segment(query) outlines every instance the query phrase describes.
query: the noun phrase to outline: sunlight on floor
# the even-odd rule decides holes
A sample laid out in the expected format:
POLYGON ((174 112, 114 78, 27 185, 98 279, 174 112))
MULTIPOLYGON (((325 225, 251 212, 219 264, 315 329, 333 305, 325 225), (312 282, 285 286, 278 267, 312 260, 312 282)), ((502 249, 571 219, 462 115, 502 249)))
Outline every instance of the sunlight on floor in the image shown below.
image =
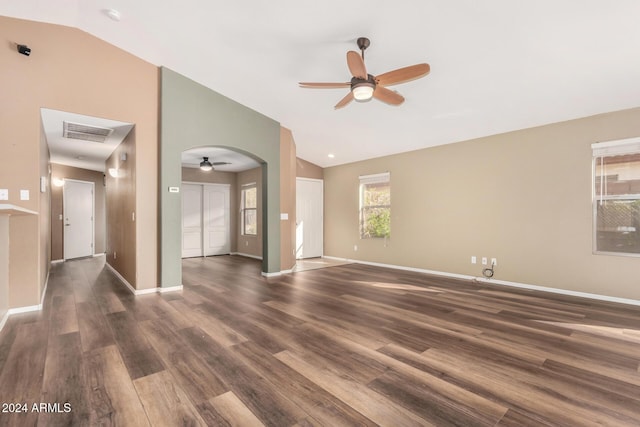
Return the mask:
POLYGON ((618 339, 623 339, 628 341, 640 343, 640 330, 600 325, 591 325, 583 323, 572 323, 552 321, 546 321, 538 320, 538 322, 559 326, 575 330, 575 331, 588 332, 596 335, 614 337, 618 339))
POLYGON ((306 259, 299 259, 296 261, 296 265, 293 271, 296 272, 311 270, 330 267, 343 265, 350 264, 350 262, 343 260, 337 260, 325 258, 310 258, 306 259))
POLYGON ((354 281, 354 282, 379 288, 387 289, 400 290, 411 291, 428 292, 439 293, 440 291, 425 287, 399 283, 378 282, 358 281, 354 281))

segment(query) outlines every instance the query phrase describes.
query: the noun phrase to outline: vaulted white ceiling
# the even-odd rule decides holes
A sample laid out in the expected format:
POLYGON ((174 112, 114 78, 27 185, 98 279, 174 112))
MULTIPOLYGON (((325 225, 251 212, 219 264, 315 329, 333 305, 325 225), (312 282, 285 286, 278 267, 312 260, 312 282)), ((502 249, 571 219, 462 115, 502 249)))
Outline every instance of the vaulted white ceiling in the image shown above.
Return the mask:
MULTIPOLYGON (((262 1, 180 0, 110 0, 0 0, 0 15, 75 26, 152 63, 168 67, 274 119, 293 131, 299 156, 323 167, 622 109, 640 106, 640 0, 485 0, 410 0, 354 2, 331 0, 312 2, 296 0, 262 1), (340 111, 332 108, 347 92, 343 89, 320 90, 298 88, 298 81, 349 81, 345 52, 357 49, 355 40, 362 35, 372 39, 365 60, 370 74, 376 74, 424 61, 431 65, 431 75, 393 88, 407 98, 404 104, 396 108, 379 102, 353 103, 340 111), (118 9, 122 19, 117 23, 106 16, 106 9, 118 9)), ((31 46, 35 56, 39 47, 31 46)))

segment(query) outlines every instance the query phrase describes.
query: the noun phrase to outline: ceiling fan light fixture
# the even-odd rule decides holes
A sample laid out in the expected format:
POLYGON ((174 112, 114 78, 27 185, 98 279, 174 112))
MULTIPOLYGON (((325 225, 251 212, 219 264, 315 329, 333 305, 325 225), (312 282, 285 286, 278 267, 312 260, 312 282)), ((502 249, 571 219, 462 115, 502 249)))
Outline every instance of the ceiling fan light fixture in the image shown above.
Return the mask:
POLYGON ((209 162, 208 157, 203 157, 203 161, 201 162, 200 163, 200 169, 203 171, 207 172, 213 170, 213 166, 211 162, 209 162))
POLYGON ((374 84, 367 82, 363 82, 354 85, 352 89, 352 93, 355 100, 360 102, 364 102, 368 101, 373 97, 373 93, 375 88, 374 84))

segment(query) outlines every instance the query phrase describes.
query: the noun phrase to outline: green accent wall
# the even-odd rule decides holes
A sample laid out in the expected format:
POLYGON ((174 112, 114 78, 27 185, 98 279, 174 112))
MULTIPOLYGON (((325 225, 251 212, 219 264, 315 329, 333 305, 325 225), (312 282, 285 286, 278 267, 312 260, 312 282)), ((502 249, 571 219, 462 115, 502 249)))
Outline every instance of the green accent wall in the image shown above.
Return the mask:
POLYGON ((200 146, 221 146, 249 155, 262 163, 263 183, 263 273, 274 273, 280 270, 280 124, 269 118, 189 79, 163 66, 161 70, 160 116, 160 198, 160 283, 163 288, 182 285, 181 252, 181 193, 169 193, 169 187, 181 187, 181 151, 200 146))

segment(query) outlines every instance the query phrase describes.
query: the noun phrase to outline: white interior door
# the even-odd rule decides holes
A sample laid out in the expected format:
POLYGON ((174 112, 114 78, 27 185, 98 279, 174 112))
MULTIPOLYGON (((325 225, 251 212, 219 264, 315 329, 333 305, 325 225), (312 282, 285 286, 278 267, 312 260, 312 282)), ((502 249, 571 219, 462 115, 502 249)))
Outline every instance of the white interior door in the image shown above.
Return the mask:
POLYGON ((230 254, 230 187, 227 185, 207 185, 203 185, 203 210, 204 228, 203 232, 204 256, 230 254))
POLYGON ((296 183, 296 259, 319 257, 323 256, 323 181, 310 179, 297 178, 296 183))
POLYGON ((91 256, 94 254, 93 248, 94 232, 94 182, 89 182, 66 179, 63 189, 63 201, 64 223, 63 235, 64 251, 64 259, 70 259, 91 256))
POLYGON ((182 258, 203 256, 202 235, 202 185, 182 184, 182 258))

